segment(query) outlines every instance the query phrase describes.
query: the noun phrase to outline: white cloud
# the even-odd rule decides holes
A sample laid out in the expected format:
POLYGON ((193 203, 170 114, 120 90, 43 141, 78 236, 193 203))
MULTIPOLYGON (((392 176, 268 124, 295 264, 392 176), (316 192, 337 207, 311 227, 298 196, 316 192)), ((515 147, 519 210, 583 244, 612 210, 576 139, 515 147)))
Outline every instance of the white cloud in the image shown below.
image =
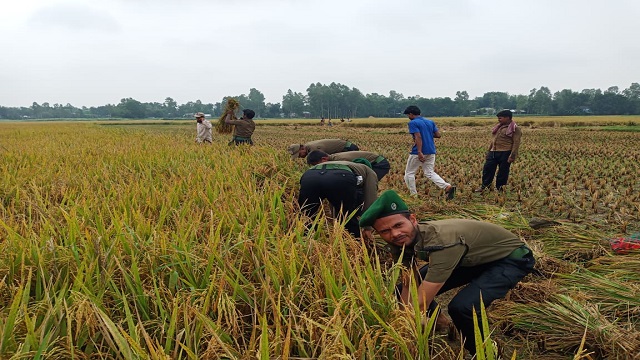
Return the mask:
POLYGON ((407 96, 418 94, 425 97, 454 96, 457 90, 467 90, 473 98, 491 90, 526 94, 530 89, 548 85, 553 92, 563 89, 604 88, 616 84, 622 89, 640 80, 640 46, 637 40, 636 20, 640 15, 640 2, 628 0, 597 1, 593 0, 538 1, 476 0, 455 1, 435 0, 259 0, 180 1, 158 0, 121 1, 70 0, 62 2, 39 0, 12 2, 0 15, 0 47, 4 50, 0 62, 0 106, 25 106, 33 102, 68 103, 90 106, 116 102, 127 96, 142 101, 162 101, 167 95, 183 102, 199 99, 209 102, 219 101, 223 96, 247 93, 252 86, 263 92, 269 102, 279 102, 288 88, 303 93, 312 82, 339 82, 367 93, 397 91, 407 96))
POLYGON ((48 31, 60 29, 72 32, 114 32, 120 30, 120 26, 117 20, 106 11, 79 4, 68 3, 44 7, 35 11, 28 21, 28 25, 33 28, 37 28, 42 31, 48 31))

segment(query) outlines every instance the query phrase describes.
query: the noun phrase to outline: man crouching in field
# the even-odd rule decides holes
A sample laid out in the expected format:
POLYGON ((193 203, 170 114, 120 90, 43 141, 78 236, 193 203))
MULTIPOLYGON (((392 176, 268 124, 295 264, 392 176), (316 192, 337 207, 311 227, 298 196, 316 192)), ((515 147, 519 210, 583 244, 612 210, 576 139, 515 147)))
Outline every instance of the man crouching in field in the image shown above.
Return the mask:
MULTIPOLYGON (((393 190, 387 190, 363 214, 360 220, 360 227, 372 227, 389 245, 396 262, 403 253, 402 263, 413 275, 403 276, 399 292, 400 301, 407 306, 413 303, 410 297, 410 285, 414 280, 418 286, 417 290, 419 310, 430 315, 436 308, 435 296, 452 289, 464 286, 452 299, 448 306, 448 313, 465 340, 464 347, 473 355, 476 351, 473 320, 473 308, 480 315, 480 300, 487 308, 494 300, 502 298, 521 280, 532 271, 535 263, 532 252, 516 235, 501 227, 492 223, 463 219, 450 219, 418 223, 415 215, 409 212, 407 205, 393 190), (416 260, 428 260, 428 264, 418 270, 416 260)), ((437 325, 447 325, 448 319, 442 314, 438 314, 437 325)))

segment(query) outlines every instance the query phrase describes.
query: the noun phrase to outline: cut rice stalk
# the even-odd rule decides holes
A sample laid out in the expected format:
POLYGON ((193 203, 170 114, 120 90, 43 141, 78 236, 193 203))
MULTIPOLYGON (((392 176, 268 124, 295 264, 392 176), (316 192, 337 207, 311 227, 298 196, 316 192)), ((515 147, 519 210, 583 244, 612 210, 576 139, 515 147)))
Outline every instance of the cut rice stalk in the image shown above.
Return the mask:
POLYGON ((231 120, 238 120, 234 113, 240 108, 240 104, 237 100, 233 98, 229 98, 226 103, 225 108, 223 112, 215 126, 217 132, 221 134, 228 134, 233 132, 234 126, 225 123, 225 118, 227 113, 231 111, 231 120))

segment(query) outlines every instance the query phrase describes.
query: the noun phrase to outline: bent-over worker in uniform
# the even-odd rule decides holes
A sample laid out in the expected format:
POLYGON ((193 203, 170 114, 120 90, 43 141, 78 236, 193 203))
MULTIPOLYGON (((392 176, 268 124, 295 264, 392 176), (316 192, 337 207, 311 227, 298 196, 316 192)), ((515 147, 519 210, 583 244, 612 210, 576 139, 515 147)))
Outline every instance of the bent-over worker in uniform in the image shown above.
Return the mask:
POLYGON ((375 200, 377 196, 377 176, 371 168, 363 164, 345 161, 336 161, 332 162, 326 162, 310 167, 300 178, 300 191, 298 202, 301 209, 307 216, 314 217, 319 210, 323 199, 327 199, 332 206, 334 215, 345 217, 357 210, 356 215, 346 222, 345 228, 355 237, 360 237, 360 232, 357 217, 362 211, 367 209, 375 200))
MULTIPOLYGON (((449 315, 465 340, 464 346, 472 355, 476 352, 473 321, 473 308, 479 316, 481 295, 485 307, 489 307, 494 300, 502 298, 520 281, 533 270, 535 262, 532 252, 518 236, 499 226, 491 223, 465 219, 452 219, 418 222, 416 216, 410 212, 403 200, 392 190, 387 190, 361 215, 360 226, 373 228, 388 244, 395 259, 399 260, 403 251, 402 263, 414 275, 404 276, 399 293, 400 302, 407 305, 412 304, 410 297, 410 284, 415 283, 417 287, 419 310, 431 314, 436 308, 435 296, 452 289, 464 286, 451 300, 448 306, 449 315), (417 259, 428 260, 428 264, 417 270, 417 259)), ((437 323, 445 324, 449 321, 443 314, 439 314, 437 323)))
POLYGON ((328 154, 332 154, 340 152, 353 151, 359 150, 359 147, 355 144, 349 141, 340 139, 323 139, 319 140, 311 141, 304 144, 293 144, 289 146, 287 150, 293 160, 300 158, 305 158, 312 150, 321 150, 328 154))

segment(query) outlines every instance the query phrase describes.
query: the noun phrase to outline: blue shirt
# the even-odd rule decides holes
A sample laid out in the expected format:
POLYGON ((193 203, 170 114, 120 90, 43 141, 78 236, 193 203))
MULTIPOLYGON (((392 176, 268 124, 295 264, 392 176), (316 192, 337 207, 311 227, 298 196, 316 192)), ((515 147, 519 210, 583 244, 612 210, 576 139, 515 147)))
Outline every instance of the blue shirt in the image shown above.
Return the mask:
MULTIPOLYGON (((436 124, 431 120, 419 116, 409 121, 408 125, 409 129, 409 133, 411 134, 415 141, 415 134, 420 133, 422 141, 422 153, 426 155, 427 154, 436 154, 436 151, 433 134, 438 131, 436 124)), ((415 143, 410 153, 410 154, 417 155, 418 153, 415 143)))

